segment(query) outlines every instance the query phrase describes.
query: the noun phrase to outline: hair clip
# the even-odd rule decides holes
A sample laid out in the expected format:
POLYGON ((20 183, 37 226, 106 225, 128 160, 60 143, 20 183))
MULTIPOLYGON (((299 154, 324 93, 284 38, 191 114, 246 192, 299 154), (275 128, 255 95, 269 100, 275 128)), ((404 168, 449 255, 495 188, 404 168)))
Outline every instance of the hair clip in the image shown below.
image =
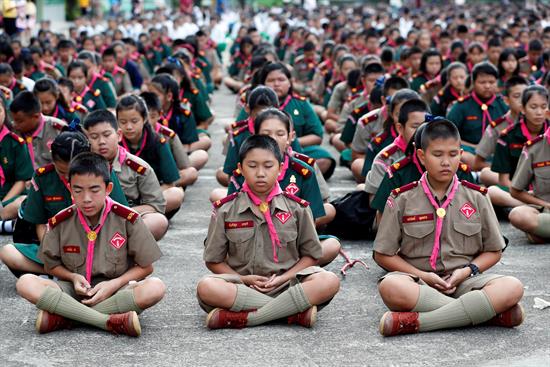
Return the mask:
POLYGON ((377 78, 375 82, 375 86, 378 87, 382 87, 384 83, 386 78, 384 77, 386 76, 382 76, 378 78, 377 78))
POLYGON ((431 122, 439 120, 444 120, 444 117, 430 114, 431 113, 426 113, 425 116, 425 122, 431 122))

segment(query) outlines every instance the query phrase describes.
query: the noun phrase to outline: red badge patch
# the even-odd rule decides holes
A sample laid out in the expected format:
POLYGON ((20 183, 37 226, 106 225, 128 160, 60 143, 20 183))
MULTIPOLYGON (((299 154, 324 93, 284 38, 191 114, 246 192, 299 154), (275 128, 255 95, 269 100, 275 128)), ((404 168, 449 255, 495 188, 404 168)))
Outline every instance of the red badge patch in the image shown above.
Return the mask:
POLYGON ((460 208, 460 212, 468 219, 470 219, 472 215, 476 213, 476 210, 470 203, 466 203, 460 208))
POLYGON ((411 223, 416 222, 431 221, 435 218, 434 217, 433 213, 429 213, 427 214, 413 215, 407 216, 403 216, 402 219, 402 223, 411 223))
POLYGON ((225 229, 233 229, 248 228, 252 228, 254 225, 253 221, 238 221, 234 222, 225 222, 225 229))
POLYGON ((300 190, 296 184, 294 183, 290 183, 285 189, 286 192, 293 195, 296 195, 300 190))
POLYGON ((114 236, 111 238, 110 242, 112 246, 118 250, 119 249, 125 244, 126 240, 119 232, 116 232, 114 236))
POLYGON ((44 200, 47 202, 59 202, 64 200, 64 197, 62 196, 44 196, 44 200))
POLYGON ((80 247, 75 245, 66 245, 68 246, 63 246, 63 252, 66 253, 74 253, 79 254, 80 252, 80 247))
POLYGON ((275 216, 277 217, 282 224, 286 223, 291 216, 292 216, 291 213, 287 212, 278 212, 275 216))

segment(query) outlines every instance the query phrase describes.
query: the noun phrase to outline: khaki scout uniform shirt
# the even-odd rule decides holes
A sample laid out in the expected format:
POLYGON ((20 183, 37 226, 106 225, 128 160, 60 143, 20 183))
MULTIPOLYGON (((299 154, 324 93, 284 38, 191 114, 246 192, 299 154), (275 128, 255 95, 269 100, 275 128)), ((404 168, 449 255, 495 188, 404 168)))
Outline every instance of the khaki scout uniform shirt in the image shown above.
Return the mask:
POLYGON ((227 202, 213 212, 210 223, 207 237, 205 244, 204 258, 205 262, 220 263, 226 261, 231 268, 241 275, 263 275, 282 274, 295 265, 302 257, 309 256, 315 259, 319 259, 323 252, 315 228, 310 209, 283 195, 278 195, 271 200, 270 207, 272 220, 283 248, 278 248, 278 263, 274 262, 271 240, 266 222, 258 207, 251 201, 246 193, 241 192, 234 194, 234 199, 227 202))
MULTIPOLYGON (((499 251, 505 248, 499 225, 492 206, 487 197, 477 190, 469 188, 460 183, 454 198, 446 210, 440 240, 440 249, 435 272, 449 274, 454 270, 468 264, 482 252, 499 251)), ((393 194, 387 201, 374 244, 374 251, 385 255, 392 256, 398 254, 408 263, 420 270, 431 272, 430 259, 434 243, 436 216, 435 210, 423 190, 422 186, 419 181, 417 186, 398 195, 393 194)), ((452 186, 451 184, 444 198, 440 202, 444 202, 452 186)))
POLYGON ((534 196, 547 202, 550 202, 550 144, 548 141, 548 135, 550 135, 550 129, 547 129, 546 133, 529 142, 524 146, 524 151, 520 156, 518 164, 512 182, 512 187, 518 190, 527 190, 530 184, 533 183, 533 192, 534 196))
POLYGON ((338 114, 340 114, 346 98, 348 87, 347 81, 342 81, 336 85, 328 103, 327 108, 332 108, 338 114))
MULTIPOLYGON (((119 277, 136 264, 142 267, 149 266, 161 257, 161 252, 151 233, 137 213, 115 202, 110 213, 106 217, 104 225, 99 232, 95 243, 92 272, 92 278, 99 277, 111 279, 119 277), (133 217, 127 219, 131 212, 133 217)), ((87 237, 84 229, 78 218, 76 207, 72 205, 55 216, 57 222, 53 223, 53 217, 48 224, 50 228, 45 235, 40 246, 38 257, 43 261, 46 270, 50 270, 57 266, 62 265, 70 271, 86 276, 87 237)))
POLYGON ((497 142, 501 132, 506 128, 511 125, 515 124, 515 121, 511 121, 510 112, 507 113, 507 114, 496 120, 491 122, 487 127, 481 139, 476 148, 476 154, 485 159, 489 158, 494 154, 496 147, 497 142))
POLYGON ((339 116, 338 123, 343 128, 347 121, 347 120, 355 109, 360 106, 364 104, 369 102, 368 97, 362 92, 360 92, 360 95, 353 99, 345 102, 343 106, 339 116))
POLYGON ((159 135, 164 136, 168 141, 170 148, 178 169, 182 170, 191 166, 191 164, 187 153, 187 149, 183 145, 178 135, 171 129, 167 127, 160 125, 156 125, 155 129, 159 135))
POLYGON ((383 130, 384 121, 387 116, 386 107, 382 107, 382 108, 370 111, 358 121, 355 133, 351 145, 352 151, 363 153, 365 152, 369 143, 373 137, 383 130), (375 119, 371 121, 372 117, 375 119))
POLYGON ((158 213, 165 213, 166 202, 159 182, 154 171, 149 164, 140 158, 128 152, 125 159, 121 164, 119 158, 120 150, 112 163, 112 168, 116 173, 122 188, 127 199, 131 206, 144 205, 151 205, 158 213))
POLYGON ((372 166, 366 177, 365 184, 365 191, 371 194, 375 194, 377 191, 386 173, 386 170, 393 164, 405 156, 405 153, 398 148, 394 143, 392 143, 379 152, 374 159, 372 166))
POLYGON ((32 141, 32 144, 34 152, 34 167, 40 167, 53 162, 52 160, 50 147, 56 137, 60 134, 63 127, 68 126, 65 122, 56 118, 48 116, 43 116, 44 120, 44 126, 37 136, 33 138, 31 138, 32 133, 27 136, 23 136, 26 142, 32 141))

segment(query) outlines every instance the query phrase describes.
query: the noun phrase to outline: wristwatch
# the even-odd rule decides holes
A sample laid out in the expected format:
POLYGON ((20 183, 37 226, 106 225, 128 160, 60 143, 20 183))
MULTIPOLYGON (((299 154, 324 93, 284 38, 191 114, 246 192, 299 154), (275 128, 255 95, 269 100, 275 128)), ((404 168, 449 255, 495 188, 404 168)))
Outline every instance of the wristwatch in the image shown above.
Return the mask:
POLYGON ((462 266, 464 267, 463 268, 469 267, 471 270, 470 278, 471 277, 472 277, 479 274, 480 272, 478 266, 472 263, 471 263, 467 265, 462 266))

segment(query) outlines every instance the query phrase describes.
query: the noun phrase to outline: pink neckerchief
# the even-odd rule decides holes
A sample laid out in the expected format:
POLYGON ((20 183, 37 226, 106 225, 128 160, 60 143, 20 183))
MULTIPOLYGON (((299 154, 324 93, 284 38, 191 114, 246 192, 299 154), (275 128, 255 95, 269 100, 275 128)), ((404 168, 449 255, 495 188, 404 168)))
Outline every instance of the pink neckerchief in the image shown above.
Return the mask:
MULTIPOLYGON (((533 140, 539 134, 531 135, 531 134, 528 129, 525 120, 523 116, 519 118, 519 123, 522 135, 525 137, 526 141, 533 140)), ((541 130, 545 131, 547 127, 546 121, 545 120, 543 129, 541 130)))
POLYGON ((56 105, 55 110, 52 116, 57 118, 59 114, 59 106, 56 102, 56 105))
POLYGON ((433 194, 430 189, 427 182, 427 173, 424 173, 420 180, 423 190, 431 204, 436 211, 436 228, 435 235, 434 244, 430 258, 430 264, 433 270, 436 270, 436 264, 440 249, 440 238, 442 230, 444 218, 446 214, 446 209, 449 205, 453 199, 457 191, 459 183, 458 177, 455 175, 453 179, 452 187, 449 193, 445 202, 440 206, 435 199, 433 194))
MULTIPOLYGON (((4 137, 10 133, 9 129, 5 126, 7 125, 3 125, 1 130, 0 131, 0 143, 4 138, 4 137)), ((0 186, 4 186, 5 180, 5 175, 3 170, 1 166, 0 167, 0 186)))
POLYGON ((247 121, 247 124, 249 132, 253 135, 255 134, 254 119, 251 117, 249 117, 247 121))
POLYGON ((279 110, 283 111, 284 109, 288 104, 292 98, 292 95, 288 94, 283 103, 279 106, 279 110))
POLYGON ((169 126, 169 122, 172 116, 173 112, 173 108, 172 107, 162 120, 162 124, 165 126, 169 126))
POLYGON ((265 201, 262 201, 259 197, 254 194, 246 182, 242 186, 242 191, 247 193, 249 198, 254 204, 258 206, 264 217, 266 221, 268 228, 272 244, 273 256, 274 262, 278 263, 277 248, 282 248, 279 238, 274 226, 271 215, 270 207, 269 205, 274 197, 281 194, 282 190, 277 182, 272 190, 267 197, 265 201))
POLYGON ((419 173, 422 174, 424 173, 424 171, 419 161, 417 155, 416 150, 415 148, 415 152, 412 155, 412 160, 416 167, 419 173))
POLYGON ((289 166, 289 155, 287 154, 285 154, 285 156, 283 164, 282 169, 278 177, 277 181, 281 181, 285 176, 289 166))
POLYGON ((44 117, 41 114, 41 119, 39 125, 35 131, 30 135, 25 138, 29 152, 30 157, 34 168, 36 169, 37 165, 35 161, 35 157, 34 150, 32 143, 34 139, 35 138, 39 135, 42 130, 43 130, 45 123, 44 117))
POLYGON ((79 103, 83 101, 84 97, 90 90, 90 88, 86 85, 81 93, 73 92, 75 95, 75 97, 74 98, 77 103, 79 103))
POLYGON ((15 79, 14 77, 11 83, 8 87, 10 90, 13 90, 14 86, 15 87, 17 83, 16 77, 15 79))
POLYGON ((76 209, 78 216, 80 222, 86 232, 88 241, 87 245, 86 264, 86 278, 89 283, 91 282, 91 278, 93 265, 94 251, 95 244, 97 237, 105 222, 107 216, 111 210, 113 202, 107 195, 104 208, 99 224, 95 230, 91 230, 84 216, 81 211, 78 207, 76 209))
POLYGON ((93 85, 100 75, 96 73, 94 73, 90 82, 88 85, 88 86, 91 90, 93 87, 93 85))
MULTIPOLYGON (((143 150, 146 144, 147 140, 147 130, 144 129, 143 131, 141 144, 138 150, 134 153, 133 154, 139 157, 143 150)), ((123 136, 122 140, 122 144, 126 151, 131 151, 127 143, 125 138, 123 136)))
POLYGON ((405 152, 406 149, 408 144, 404 139, 403 136, 399 135, 394 141, 394 145, 398 147, 398 149, 402 151, 403 152, 405 152))
POLYGON ((128 152, 127 149, 121 146, 118 146, 118 161, 120 165, 122 165, 126 158, 128 152))
POLYGON ((545 132, 544 135, 546 138, 547 144, 549 144, 550 146, 550 127, 547 127, 545 132))
POLYGON ((482 132, 484 132, 486 127, 487 122, 492 120, 492 118, 489 112, 489 107, 496 99, 496 95, 494 95, 486 102, 481 101, 481 99, 477 96, 475 92, 471 93, 472 98, 481 108, 483 116, 482 123, 482 132))
POLYGON ((449 90, 452 96, 457 100, 463 96, 457 91, 456 90, 454 87, 450 86, 449 90))

